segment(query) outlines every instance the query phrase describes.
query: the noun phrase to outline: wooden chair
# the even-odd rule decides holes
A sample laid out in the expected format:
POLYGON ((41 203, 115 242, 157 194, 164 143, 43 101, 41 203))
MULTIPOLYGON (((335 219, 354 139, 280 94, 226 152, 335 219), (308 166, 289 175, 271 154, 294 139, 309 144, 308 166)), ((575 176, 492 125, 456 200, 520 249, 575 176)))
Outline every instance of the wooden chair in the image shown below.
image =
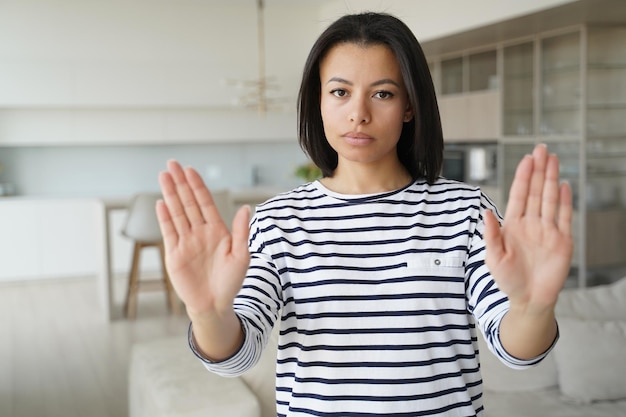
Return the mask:
POLYGON ((157 201, 162 198, 160 193, 138 193, 132 198, 125 224, 122 231, 123 235, 134 241, 134 247, 127 292, 124 308, 124 316, 133 320, 136 316, 138 292, 145 290, 165 290, 168 309, 175 314, 181 314, 181 304, 171 284, 166 267, 163 240, 158 223, 155 206, 157 201), (158 247, 161 263, 162 279, 141 279, 139 270, 142 250, 149 247, 158 247))

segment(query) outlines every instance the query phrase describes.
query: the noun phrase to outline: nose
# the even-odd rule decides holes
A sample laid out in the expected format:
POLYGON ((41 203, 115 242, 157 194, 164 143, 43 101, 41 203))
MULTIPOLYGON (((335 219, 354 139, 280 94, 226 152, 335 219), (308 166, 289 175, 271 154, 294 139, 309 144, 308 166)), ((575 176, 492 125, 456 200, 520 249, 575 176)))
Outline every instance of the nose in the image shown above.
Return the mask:
POLYGON ((354 97, 352 101, 352 107, 349 116, 351 122, 359 124, 367 123, 371 120, 371 115, 367 100, 356 97, 354 97))

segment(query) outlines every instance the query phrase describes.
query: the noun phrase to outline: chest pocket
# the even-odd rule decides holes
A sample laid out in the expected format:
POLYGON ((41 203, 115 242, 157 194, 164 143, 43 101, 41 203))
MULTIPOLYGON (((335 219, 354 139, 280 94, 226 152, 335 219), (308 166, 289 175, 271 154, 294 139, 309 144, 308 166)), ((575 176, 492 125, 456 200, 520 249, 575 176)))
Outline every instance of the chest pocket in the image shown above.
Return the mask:
POLYGON ((407 273, 414 279, 411 283, 412 289, 418 293, 430 295, 428 301, 421 299, 419 308, 442 309, 457 308, 462 311, 466 308, 465 295, 465 258, 456 254, 418 254, 407 258, 407 273))
POLYGON ((462 280, 465 274, 465 258, 454 254, 421 254, 412 256, 407 259, 407 269, 411 275, 418 276, 431 276, 443 278, 456 278, 462 280))
POLYGON ((464 267, 464 258, 457 256, 433 254, 426 255, 421 255, 413 256, 407 260, 407 268, 412 269, 439 269, 443 270, 448 269, 458 269, 464 267))

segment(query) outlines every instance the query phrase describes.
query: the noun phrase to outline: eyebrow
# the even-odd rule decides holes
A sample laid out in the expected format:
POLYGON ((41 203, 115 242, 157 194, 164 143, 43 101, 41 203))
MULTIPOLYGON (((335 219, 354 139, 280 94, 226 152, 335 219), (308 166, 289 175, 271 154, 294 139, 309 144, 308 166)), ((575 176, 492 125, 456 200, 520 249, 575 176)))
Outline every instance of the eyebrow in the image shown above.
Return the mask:
MULTIPOLYGON (((391 84, 399 88, 399 84, 395 81, 391 79, 387 78, 384 79, 378 80, 370 84, 370 86, 377 86, 387 84, 391 84)), ((340 77, 333 77, 328 80, 326 84, 328 84, 331 82, 336 82, 343 83, 349 85, 353 85, 353 83, 347 80, 340 77)))

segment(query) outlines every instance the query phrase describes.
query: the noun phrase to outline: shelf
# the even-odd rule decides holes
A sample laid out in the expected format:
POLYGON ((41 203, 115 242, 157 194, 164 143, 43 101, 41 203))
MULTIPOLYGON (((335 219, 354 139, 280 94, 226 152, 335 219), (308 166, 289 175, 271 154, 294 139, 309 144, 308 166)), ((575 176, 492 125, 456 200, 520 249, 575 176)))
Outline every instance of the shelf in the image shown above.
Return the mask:
POLYGON ((541 110, 545 113, 560 113, 575 112, 579 112, 581 109, 579 105, 575 105, 571 104, 573 105, 563 105, 547 106, 543 106, 541 110))
POLYGON ((590 110, 599 110, 597 111, 611 110, 615 109, 616 110, 626 110, 626 103, 620 103, 588 103, 586 107, 590 110))
POLYGON ((626 63, 588 63, 587 65, 588 71, 626 71, 626 63))
POLYGON ((542 76, 547 77, 545 76, 554 77, 560 77, 564 75, 571 74, 580 74, 580 65, 566 65, 558 67, 548 67, 542 68, 541 72, 542 76))
POLYGON ((505 111, 505 116, 516 115, 532 115, 533 113, 533 108, 525 107, 506 107, 506 105, 504 109, 505 111))
POLYGON ((534 79, 534 75, 531 71, 531 73, 505 73, 504 76, 504 82, 505 84, 510 81, 527 80, 533 81, 532 80, 534 79))

